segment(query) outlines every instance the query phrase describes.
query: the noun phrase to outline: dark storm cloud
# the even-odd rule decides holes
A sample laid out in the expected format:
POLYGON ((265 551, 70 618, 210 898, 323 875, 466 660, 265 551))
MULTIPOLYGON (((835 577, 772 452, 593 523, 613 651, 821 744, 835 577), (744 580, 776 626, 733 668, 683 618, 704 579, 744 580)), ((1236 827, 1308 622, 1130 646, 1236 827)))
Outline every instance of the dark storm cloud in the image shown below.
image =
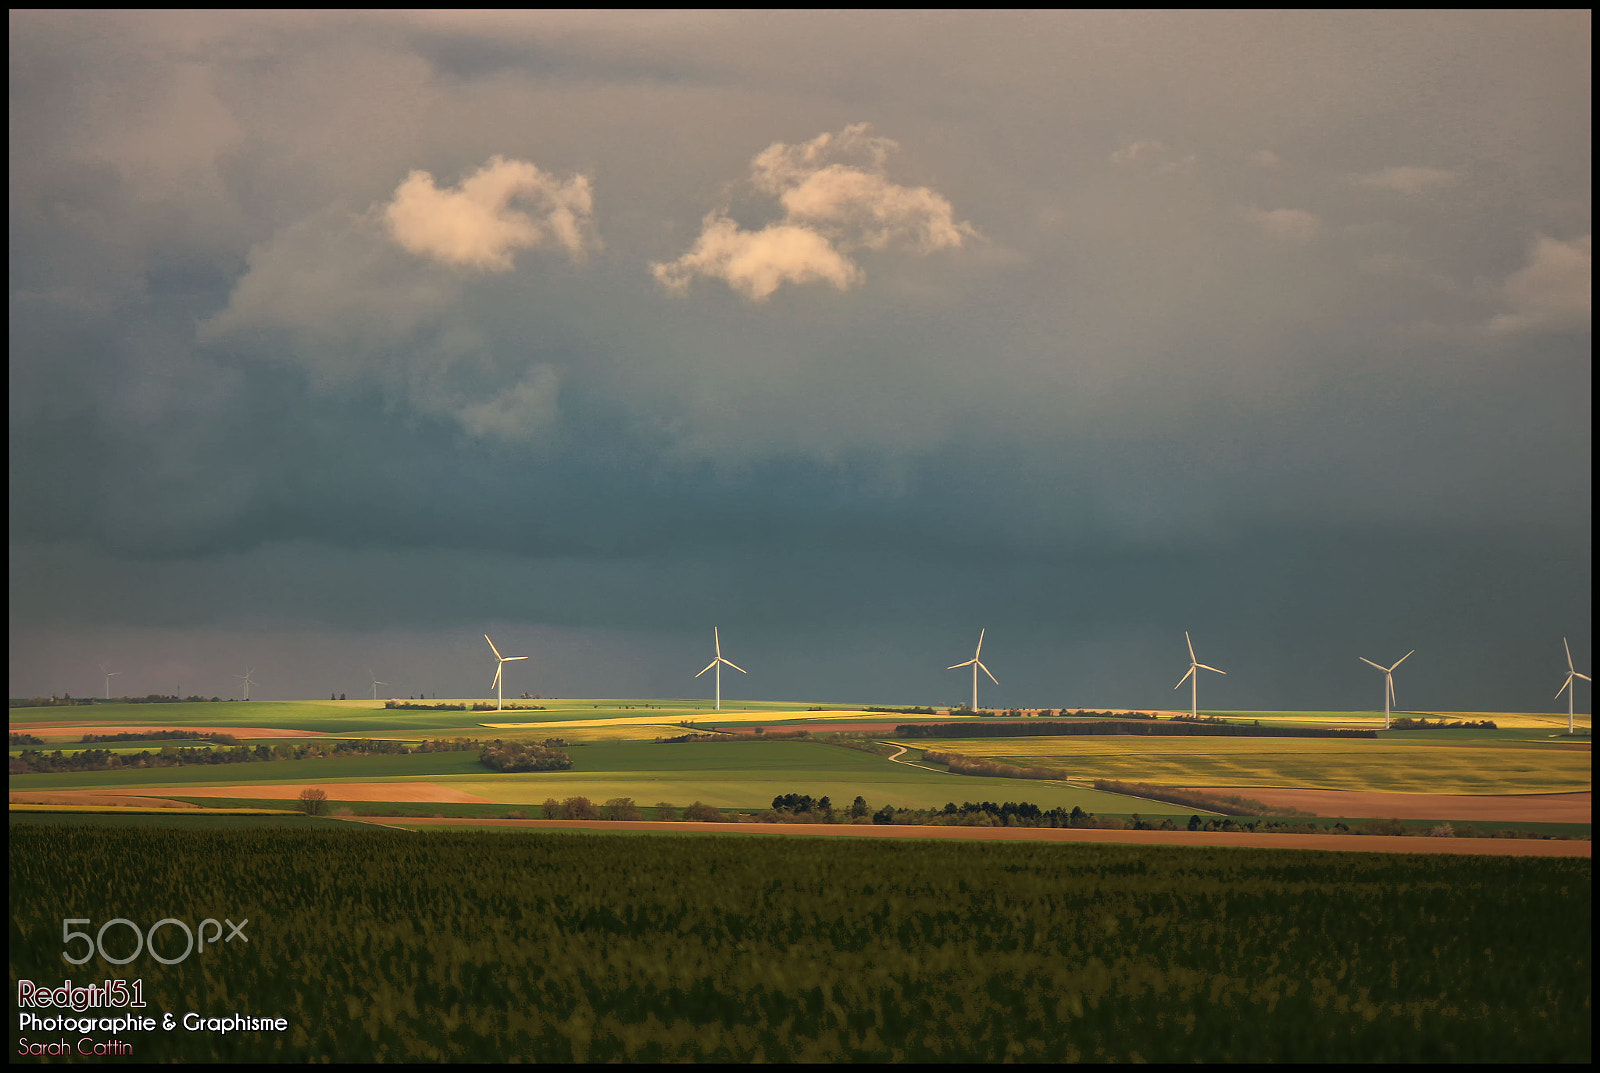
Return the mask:
MULTIPOLYGON (((1589 114, 1587 14, 1149 14, 127 15, 12 14, 11 509, 13 693, 57 691, 84 634, 157 665, 187 637, 250 630, 252 648, 301 653, 298 630, 355 653, 379 636, 448 691, 474 683, 471 651, 433 658, 493 622, 561 653, 562 692, 670 692, 712 623, 747 639, 759 696, 873 700, 951 699, 944 669, 988 626, 1011 703, 1171 704, 1165 663, 1192 628, 1230 678, 1204 685, 1220 706, 1370 704, 1368 682, 1343 663, 1419 646, 1412 687, 1438 707, 1539 707, 1536 666, 1566 632, 1586 661, 1590 602, 1589 114)), ((330 657, 298 687, 318 696, 339 662, 330 657)))

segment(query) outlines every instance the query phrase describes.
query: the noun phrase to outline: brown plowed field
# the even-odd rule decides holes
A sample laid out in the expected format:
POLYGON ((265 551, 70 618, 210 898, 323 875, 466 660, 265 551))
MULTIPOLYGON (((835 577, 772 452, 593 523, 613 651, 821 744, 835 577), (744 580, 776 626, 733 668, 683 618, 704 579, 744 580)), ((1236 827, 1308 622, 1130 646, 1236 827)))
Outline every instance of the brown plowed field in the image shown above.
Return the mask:
MULTIPOLYGON (((322 732, 273 728, 169 726, 161 725, 92 725, 37 723, 10 723, 10 732, 33 733, 38 736, 64 740, 68 737, 80 737, 85 734, 146 733, 177 730, 208 734, 228 734, 242 738, 319 737, 330 736, 322 732)), ((177 746, 182 744, 182 739, 174 739, 172 743, 177 746)))
MULTIPOLYGON (((303 784, 203 786, 166 786, 148 792, 189 796, 249 799, 295 800, 305 788, 314 787, 327 791, 329 801, 434 802, 496 804, 486 798, 427 782, 373 783, 353 783, 315 782, 303 784)), ((91 791, 68 791, 55 791, 51 796, 60 799, 44 803, 90 803, 87 798, 99 795, 91 791)), ((150 800, 140 790, 126 789, 117 792, 135 802, 150 800)))
POLYGON ((1410 853, 1447 853, 1463 855, 1592 856, 1592 842, 1579 840, 1434 838, 1417 836, 1298 835, 1210 832, 1118 831, 1089 829, 739 823, 528 820, 386 817, 381 825, 460 825, 681 833, 806 835, 832 837, 927 838, 1172 845, 1410 853))
POLYGON ((1591 792, 1518 795, 1446 795, 1341 791, 1336 790, 1246 787, 1193 787, 1196 792, 1239 796, 1272 805, 1299 809, 1327 817, 1344 817, 1453 820, 1458 821, 1591 822, 1591 792))

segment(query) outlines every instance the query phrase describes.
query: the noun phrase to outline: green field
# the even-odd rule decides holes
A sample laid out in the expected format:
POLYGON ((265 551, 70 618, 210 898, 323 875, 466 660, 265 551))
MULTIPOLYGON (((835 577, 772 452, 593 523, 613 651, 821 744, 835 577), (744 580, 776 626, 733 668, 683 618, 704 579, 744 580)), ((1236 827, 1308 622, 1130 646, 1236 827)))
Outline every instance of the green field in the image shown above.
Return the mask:
MULTIPOLYGON (((63 920, 249 919, 249 938, 167 966, 144 952, 123 970, 93 959, 80 975, 142 978, 150 1013, 247 1014, 287 1018, 286 1031, 130 1032, 135 1061, 977 1062, 1024 1061, 1590 1061, 1592 872, 1590 860, 1089 845, 749 837, 411 832, 246 817, 230 832, 123 824, 124 817, 13 819, 9 830, 10 980, 62 981, 63 920)), ((170 928, 159 953, 176 959, 183 940, 170 928)))
MULTIPOLYGON (((13 728, 48 736, 47 721, 116 732, 117 726, 266 727, 310 734, 417 741, 442 738, 567 739, 574 767, 561 773, 495 774, 468 752, 356 757, 10 776, 11 790, 181 790, 182 786, 412 781, 431 782, 513 807, 580 795, 597 802, 625 796, 646 807, 665 800, 681 807, 697 800, 723 808, 760 811, 778 794, 803 793, 845 804, 862 795, 873 807, 936 808, 953 801, 1029 801, 1045 809, 1078 807, 1103 815, 1188 816, 1193 810, 1096 792, 1085 785, 1096 778, 1186 786, 1302 787, 1419 793, 1496 794, 1584 791, 1590 788, 1589 752, 1538 723, 1547 716, 1487 714, 1502 725, 1498 730, 1389 732, 1375 739, 1163 738, 1120 736, 993 738, 908 741, 914 750, 933 748, 1022 765, 1065 769, 1072 783, 976 777, 920 768, 818 741, 786 740, 659 744, 651 739, 682 732, 685 721, 703 727, 757 723, 804 729, 807 723, 876 722, 890 736, 894 725, 915 717, 793 704, 731 704, 721 713, 698 701, 540 700, 546 712, 418 712, 383 708, 380 701, 128 704, 12 709, 13 728), (491 727, 471 720, 506 720, 491 727)), ((1228 718, 1348 726, 1382 713, 1230 712, 1228 718)), ((122 755, 143 751, 142 742, 107 746, 122 755)), ((268 745, 304 739, 248 738, 268 745)), ((193 743, 152 741, 151 749, 193 743)))
POLYGON ((933 739, 906 739, 903 745, 1017 764, 1064 769, 1074 780, 1112 779, 1175 786, 1293 787, 1386 792, 1457 794, 1517 794, 1583 791, 1591 788, 1590 753, 1585 749, 1455 742, 1450 731, 1426 731, 1404 738, 1357 739, 1154 737, 1115 736, 933 739))

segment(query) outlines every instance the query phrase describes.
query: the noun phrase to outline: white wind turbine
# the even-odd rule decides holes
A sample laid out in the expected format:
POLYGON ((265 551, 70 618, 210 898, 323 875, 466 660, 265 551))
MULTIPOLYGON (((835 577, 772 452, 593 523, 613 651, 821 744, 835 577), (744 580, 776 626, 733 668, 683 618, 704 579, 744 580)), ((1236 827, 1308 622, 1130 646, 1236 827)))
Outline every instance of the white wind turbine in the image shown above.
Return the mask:
POLYGON ((245 674, 240 676, 234 676, 243 680, 244 687, 243 698, 247 702, 249 699, 249 689, 252 684, 260 684, 254 683, 250 676, 253 670, 247 667, 245 674))
POLYGON ((720 639, 718 629, 714 626, 714 637, 715 659, 693 677, 697 678, 715 667, 716 691, 715 710, 720 710, 720 665, 726 665, 742 673, 748 673, 720 655, 720 639))
POLYGON ((1386 668, 1364 657, 1358 657, 1363 661, 1385 673, 1386 678, 1385 701, 1385 729, 1390 729, 1391 715, 1391 707, 1394 700, 1394 691, 1392 683, 1392 672, 1396 668, 1416 650, 1412 650, 1390 667, 1386 668))
POLYGON ((974 659, 948 667, 947 669, 956 669, 969 665, 973 667, 972 675, 973 677, 971 710, 977 710, 977 673, 980 668, 997 685, 999 684, 987 667, 981 661, 981 648, 986 628, 981 628, 974 659))
POLYGON ((1197 693, 1198 669, 1205 669, 1224 675, 1228 672, 1197 662, 1190 637, 1186 630, 1185 635, 1191 660, 1190 666, 1184 677, 1175 685, 1175 689, 1179 688, 1185 680, 1191 680, 1191 718, 1197 718, 1197 693))
POLYGON ((498 661, 496 673, 492 684, 497 688, 497 710, 503 711, 503 663, 508 662, 530 658, 525 656, 502 657, 486 633, 484 638, 490 645, 498 661))
MULTIPOLYGON (((120 670, 106 670, 106 664, 101 664, 101 671, 102 675, 106 675, 106 699, 110 701, 110 680, 121 673, 120 670)), ((1555 694, 1555 696, 1560 696, 1560 694, 1555 694)))
POLYGON ((374 700, 378 699, 377 687, 381 685, 387 685, 388 683, 380 681, 375 678, 375 674, 371 668, 369 668, 369 674, 372 678, 373 696, 374 700))
POLYGON ((1570 646, 1563 637, 1569 668, 1569 673, 1562 687, 1555 696, 1557 700, 1563 691, 1568 692, 1569 702, 1569 735, 1574 734, 1573 696, 1574 690, 1574 679, 1580 678, 1586 681, 1593 681, 1588 676, 1575 671, 1570 651, 1570 646))

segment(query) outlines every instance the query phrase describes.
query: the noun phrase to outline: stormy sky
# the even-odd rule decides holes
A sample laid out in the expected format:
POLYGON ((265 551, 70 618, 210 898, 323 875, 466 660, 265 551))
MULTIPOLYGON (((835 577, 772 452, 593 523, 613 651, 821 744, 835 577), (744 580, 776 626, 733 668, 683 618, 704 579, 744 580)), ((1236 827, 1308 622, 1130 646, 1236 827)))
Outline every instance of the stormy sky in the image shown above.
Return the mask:
POLYGON ((712 626, 746 675, 724 675, 729 698, 902 705, 962 701, 982 628, 986 706, 1187 707, 1185 630, 1203 663, 1202 708, 1371 708, 1382 703, 1381 664, 1417 650, 1394 677, 1400 709, 1557 711, 1565 636, 1586 673, 1591 647, 1591 20, 1588 12, 258 14, 13 12, 10 17, 10 695, 114 692, 238 696, 248 666, 256 699, 381 695, 488 696, 494 665, 484 632, 510 656, 507 690, 555 696, 709 696, 712 626))

